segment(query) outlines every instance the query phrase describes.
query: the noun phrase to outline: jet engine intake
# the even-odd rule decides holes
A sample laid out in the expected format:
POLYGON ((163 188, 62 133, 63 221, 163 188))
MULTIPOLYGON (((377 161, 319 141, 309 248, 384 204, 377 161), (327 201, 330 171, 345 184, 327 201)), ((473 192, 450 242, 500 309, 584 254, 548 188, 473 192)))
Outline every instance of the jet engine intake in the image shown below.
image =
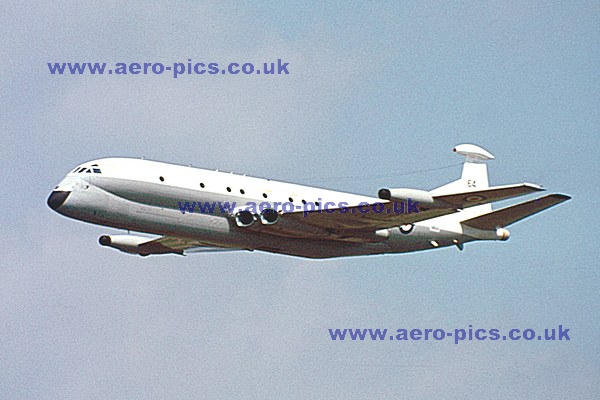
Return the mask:
POLYGON ((262 224, 267 225, 271 225, 277 223, 279 219, 279 214, 276 210, 267 208, 262 211, 260 215, 260 220, 262 224))
POLYGON ((235 220, 236 224, 240 227, 248 227, 252 225, 255 221, 256 219, 254 214, 247 210, 240 210, 242 211, 238 211, 235 215, 235 220))

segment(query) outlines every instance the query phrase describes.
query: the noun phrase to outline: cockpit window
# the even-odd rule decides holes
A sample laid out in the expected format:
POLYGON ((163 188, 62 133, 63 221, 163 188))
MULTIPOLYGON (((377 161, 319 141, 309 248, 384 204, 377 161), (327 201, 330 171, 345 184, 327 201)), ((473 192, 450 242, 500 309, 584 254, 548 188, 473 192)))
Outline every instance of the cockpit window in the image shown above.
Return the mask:
POLYGON ((102 173, 100 167, 96 164, 92 165, 92 168, 82 167, 78 167, 71 172, 73 173, 91 173, 100 174, 102 173))

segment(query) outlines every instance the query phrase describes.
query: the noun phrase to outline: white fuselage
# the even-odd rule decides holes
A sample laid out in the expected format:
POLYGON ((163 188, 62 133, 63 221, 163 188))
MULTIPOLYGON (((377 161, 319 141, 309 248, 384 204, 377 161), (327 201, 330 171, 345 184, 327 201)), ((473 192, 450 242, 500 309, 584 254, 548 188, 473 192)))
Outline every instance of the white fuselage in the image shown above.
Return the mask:
POLYGON ((207 246, 265 251, 314 258, 405 252, 428 249, 476 240, 497 240, 495 233, 478 231, 464 232, 460 221, 469 210, 416 223, 412 226, 386 228, 383 233, 365 232, 366 240, 337 240, 333 232, 324 231, 305 235, 273 234, 268 225, 258 228, 249 229, 238 225, 229 213, 182 213, 180 206, 184 202, 211 203, 235 202, 240 208, 249 203, 289 203, 301 212, 305 202, 319 205, 344 203, 350 206, 381 201, 377 198, 222 172, 139 159, 107 158, 87 162, 69 173, 53 191, 58 194, 49 205, 58 212, 69 217, 96 224, 122 229, 198 240, 207 246))

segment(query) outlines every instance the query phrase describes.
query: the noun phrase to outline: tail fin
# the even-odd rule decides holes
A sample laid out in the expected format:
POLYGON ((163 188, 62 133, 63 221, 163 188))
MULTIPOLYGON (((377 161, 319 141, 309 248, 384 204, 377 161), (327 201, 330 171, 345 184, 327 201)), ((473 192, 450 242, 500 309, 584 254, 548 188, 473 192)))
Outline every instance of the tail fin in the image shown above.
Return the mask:
POLYGON ((487 167, 486 161, 494 159, 494 156, 485 150, 478 146, 470 144, 463 144, 455 147, 453 151, 460 155, 465 156, 465 160, 460 181, 468 188, 472 190, 478 190, 488 188, 489 186, 487 167))
MULTIPOLYGON (((480 190, 489 188, 489 184, 487 166, 486 161, 495 159, 492 154, 480 147, 472 144, 462 144, 455 147, 452 151, 465 157, 461 178, 431 191, 432 195, 441 195, 462 192, 480 190)), ((491 204, 476 206, 479 212, 486 212, 491 211, 491 204)))

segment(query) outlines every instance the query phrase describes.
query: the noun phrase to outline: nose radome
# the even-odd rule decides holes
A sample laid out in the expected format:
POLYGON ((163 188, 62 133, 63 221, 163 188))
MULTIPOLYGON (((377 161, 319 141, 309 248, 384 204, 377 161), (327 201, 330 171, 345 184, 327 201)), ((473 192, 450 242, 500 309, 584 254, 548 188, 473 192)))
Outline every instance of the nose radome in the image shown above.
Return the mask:
POLYGON ((53 191, 50 195, 47 201, 48 206, 52 209, 56 210, 64 203, 71 192, 65 191, 53 191))

